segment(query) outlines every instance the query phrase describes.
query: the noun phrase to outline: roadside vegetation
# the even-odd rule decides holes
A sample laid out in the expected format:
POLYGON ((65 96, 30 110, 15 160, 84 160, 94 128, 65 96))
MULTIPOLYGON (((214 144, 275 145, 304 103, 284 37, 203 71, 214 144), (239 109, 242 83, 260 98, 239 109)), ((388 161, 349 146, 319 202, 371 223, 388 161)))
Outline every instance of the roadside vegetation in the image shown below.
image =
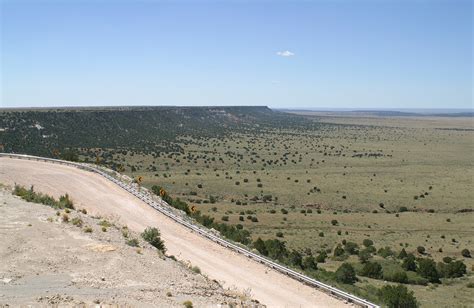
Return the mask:
POLYGON ((24 187, 19 185, 15 185, 13 192, 13 194, 20 197, 24 200, 28 202, 40 203, 57 209, 75 209, 72 201, 67 193, 64 195, 60 196, 59 200, 57 200, 51 196, 34 191, 34 187, 32 185, 28 190, 24 187))

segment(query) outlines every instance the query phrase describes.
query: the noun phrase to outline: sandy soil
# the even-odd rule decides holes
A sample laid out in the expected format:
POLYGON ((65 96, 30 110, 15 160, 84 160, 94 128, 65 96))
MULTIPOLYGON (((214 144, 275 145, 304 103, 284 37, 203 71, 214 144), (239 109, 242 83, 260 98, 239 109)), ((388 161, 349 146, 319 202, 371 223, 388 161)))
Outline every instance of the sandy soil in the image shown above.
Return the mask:
POLYGON ((257 263, 205 239, 170 220, 141 201, 112 183, 97 175, 71 167, 49 163, 5 158, 0 158, 0 183, 11 185, 15 183, 27 186, 34 185, 35 190, 47 193, 57 197, 67 192, 72 198, 78 208, 85 208, 90 213, 107 217, 138 232, 142 232, 147 226, 159 227, 169 254, 198 266, 210 278, 219 281, 225 288, 234 289, 244 292, 262 303, 272 307, 336 307, 347 306, 347 304, 326 294, 257 263))
POLYGON ((143 307, 148 306, 171 306, 182 307, 182 303, 189 300, 196 306, 215 306, 232 303, 238 306, 252 304, 244 296, 224 290, 219 284, 191 271, 188 267, 165 256, 156 249, 140 239, 139 235, 118 226, 110 226, 103 231, 99 224, 100 220, 76 211, 61 211, 59 217, 54 209, 41 204, 28 203, 15 196, 8 191, 0 189, 0 288, 0 305, 23 306, 29 305, 38 306, 69 306, 82 305, 89 306, 97 304, 143 307), (134 237, 140 241, 140 248, 128 246, 125 241, 134 237), (80 219, 81 223, 72 224, 72 219, 80 219), (69 222, 65 222, 62 215, 69 217, 69 222), (86 228, 91 228, 92 232, 85 232, 86 228))

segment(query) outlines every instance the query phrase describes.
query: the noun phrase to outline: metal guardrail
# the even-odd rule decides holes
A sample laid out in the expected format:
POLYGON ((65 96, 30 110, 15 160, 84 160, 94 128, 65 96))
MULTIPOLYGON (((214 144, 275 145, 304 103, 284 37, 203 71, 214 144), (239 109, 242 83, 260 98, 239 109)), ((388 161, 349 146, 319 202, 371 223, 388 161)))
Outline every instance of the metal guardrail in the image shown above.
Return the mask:
POLYGON ((304 283, 322 290, 333 296, 364 307, 373 308, 380 308, 379 306, 366 300, 353 295, 321 282, 277 263, 267 258, 252 252, 233 243, 219 237, 212 233, 207 229, 191 223, 171 211, 171 206, 159 198, 158 202, 152 199, 149 194, 137 190, 134 186, 126 184, 103 171, 97 168, 87 164, 28 155, 20 154, 0 153, 0 157, 5 157, 21 159, 42 161, 71 166, 84 170, 96 173, 109 180, 128 192, 132 194, 150 206, 171 219, 204 237, 209 239, 225 247, 233 250, 241 254, 304 283))

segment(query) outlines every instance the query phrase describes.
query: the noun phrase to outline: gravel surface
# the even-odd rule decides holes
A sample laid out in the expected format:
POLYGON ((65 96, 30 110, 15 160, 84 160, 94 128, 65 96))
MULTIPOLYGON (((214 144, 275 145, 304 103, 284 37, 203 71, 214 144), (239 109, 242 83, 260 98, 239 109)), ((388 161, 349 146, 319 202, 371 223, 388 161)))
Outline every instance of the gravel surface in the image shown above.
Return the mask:
POLYGON ((58 197, 67 192, 79 208, 85 208, 91 214, 106 217, 110 220, 122 225, 127 225, 132 231, 141 232, 148 226, 159 227, 169 254, 174 255, 178 259, 197 265, 206 276, 219 282, 225 289, 234 290, 244 293, 264 304, 271 307, 337 307, 348 306, 348 304, 314 288, 308 286, 219 245, 192 232, 156 211, 140 200, 99 175, 72 167, 52 163, 14 159, 4 157, 0 159, 0 183, 12 185, 16 183, 27 186, 34 185, 36 190, 58 197))
POLYGON ((242 305, 253 305, 244 295, 225 290, 216 282, 192 271, 185 265, 165 256, 159 251, 142 240, 138 234, 117 225, 111 225, 103 230, 104 220, 99 218, 93 218, 78 211, 57 211, 44 205, 25 202, 4 189, 0 189, 0 306, 51 305, 60 305, 69 306, 81 304, 88 305, 98 304, 142 307, 147 306, 183 306, 183 302, 189 300, 196 306, 242 305), (139 247, 131 247, 125 243, 132 238, 139 239, 139 247), (70 222, 64 222, 63 215, 67 215, 70 222), (71 222, 76 217, 76 226, 71 222), (90 227, 93 232, 84 232, 90 227), (78 218, 83 224, 77 224, 78 218))

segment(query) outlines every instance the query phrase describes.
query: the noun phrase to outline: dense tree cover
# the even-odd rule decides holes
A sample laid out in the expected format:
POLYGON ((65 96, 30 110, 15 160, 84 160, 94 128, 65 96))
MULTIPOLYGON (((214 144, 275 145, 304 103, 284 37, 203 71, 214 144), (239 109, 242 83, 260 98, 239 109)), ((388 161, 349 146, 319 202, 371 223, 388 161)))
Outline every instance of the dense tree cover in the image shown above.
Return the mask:
POLYGON ((91 149, 119 149, 138 150, 148 152, 181 152, 182 150, 177 141, 177 137, 219 137, 231 132, 257 132, 267 127, 276 128, 307 128, 322 125, 309 120, 304 117, 273 111, 266 107, 132 107, 90 108, 73 108, 38 110, 6 110, 1 112, 0 121, 0 128, 4 129, 1 134, 5 152, 22 153, 52 157, 62 156, 66 160, 76 159, 75 150, 84 148, 91 149))

